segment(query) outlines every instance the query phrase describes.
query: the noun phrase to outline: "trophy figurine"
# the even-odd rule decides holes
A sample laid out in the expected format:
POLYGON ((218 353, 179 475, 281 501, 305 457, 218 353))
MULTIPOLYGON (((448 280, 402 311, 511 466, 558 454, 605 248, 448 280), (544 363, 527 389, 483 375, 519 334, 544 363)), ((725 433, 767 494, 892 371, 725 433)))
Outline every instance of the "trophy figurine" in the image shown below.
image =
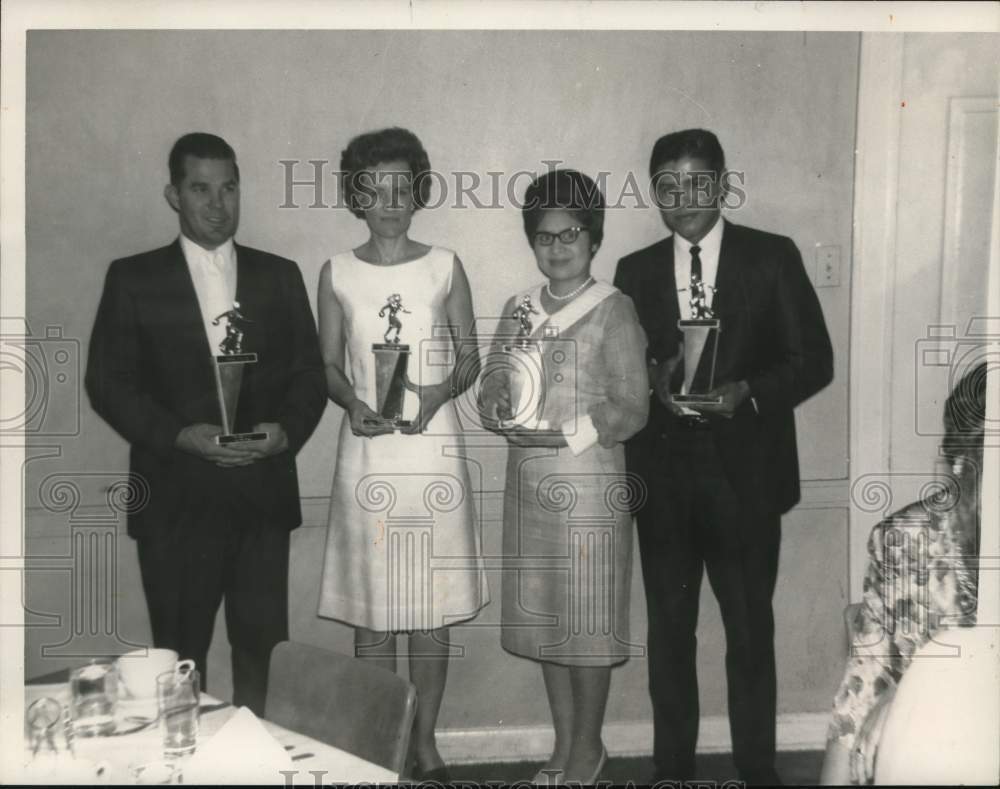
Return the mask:
POLYGON ((532 304, 530 296, 525 295, 509 316, 519 322, 518 334, 514 341, 502 345, 502 350, 505 355, 504 369, 509 385, 512 408, 510 413, 499 414, 499 426, 503 429, 519 426, 533 429, 538 426, 543 398, 542 354, 538 342, 530 339, 533 329, 531 316, 539 314, 532 304))
POLYGON ((383 419, 390 421, 395 428, 411 427, 412 421, 403 419, 405 395, 409 385, 407 370, 410 348, 408 344, 400 344, 400 333, 403 326, 398 313, 410 313, 403 306, 401 295, 393 292, 378 313, 380 318, 387 317, 388 327, 383 336, 384 342, 371 345, 375 360, 376 410, 383 419))
POLYGON ((224 445, 248 441, 266 440, 269 434, 265 432, 236 432, 236 413, 245 365, 257 363, 257 353, 244 353, 242 346, 244 332, 242 327, 250 321, 241 314, 239 302, 233 302, 233 308, 219 315, 212 321, 212 325, 217 326, 224 320, 226 321, 226 334, 219 346, 220 354, 213 357, 213 361, 223 433, 215 438, 217 444, 224 445))
POLYGON ((709 394, 714 387, 715 369, 719 334, 721 330, 720 320, 714 316, 705 299, 705 286, 699 277, 693 276, 691 286, 691 319, 679 319, 677 324, 683 335, 684 384, 681 393, 672 395, 673 401, 679 404, 717 404, 723 402, 721 397, 709 394))

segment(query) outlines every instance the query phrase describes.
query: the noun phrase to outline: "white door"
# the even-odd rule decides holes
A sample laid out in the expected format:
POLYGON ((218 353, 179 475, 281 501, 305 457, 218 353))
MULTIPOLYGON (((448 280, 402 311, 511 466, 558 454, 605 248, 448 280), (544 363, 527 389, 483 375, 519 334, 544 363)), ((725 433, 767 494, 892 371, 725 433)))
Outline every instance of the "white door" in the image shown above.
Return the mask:
POLYGON ((971 365, 998 351, 995 340, 1000 334, 1000 325, 987 319, 987 286, 993 213, 996 209, 998 36, 990 34, 863 34, 860 75, 855 210, 854 277, 852 281, 851 404, 851 598, 859 599, 869 530, 882 516, 934 491, 935 470, 940 470, 939 447, 943 404, 951 387, 971 365))

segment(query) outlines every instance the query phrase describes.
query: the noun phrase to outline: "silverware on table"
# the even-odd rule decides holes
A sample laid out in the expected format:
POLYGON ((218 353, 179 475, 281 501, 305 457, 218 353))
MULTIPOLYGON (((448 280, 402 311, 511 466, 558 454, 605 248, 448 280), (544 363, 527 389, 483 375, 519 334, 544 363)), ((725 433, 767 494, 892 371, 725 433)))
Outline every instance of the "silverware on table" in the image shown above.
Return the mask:
POLYGON ((135 724, 131 728, 123 729, 116 728, 112 733, 106 736, 123 736, 143 731, 158 722, 158 718, 143 718, 136 716, 131 716, 125 719, 127 722, 135 724))
POLYGON ((204 704, 199 707, 199 711, 201 714, 205 714, 230 707, 231 705, 228 701, 215 704, 204 704))
MULTIPOLYGON (((133 715, 125 717, 126 723, 133 724, 130 728, 124 729, 117 729, 108 736, 124 736, 142 731, 150 727, 159 721, 159 716, 154 717, 133 715)), ((231 705, 228 701, 215 704, 207 704, 199 706, 199 713, 205 714, 230 707, 231 705)))

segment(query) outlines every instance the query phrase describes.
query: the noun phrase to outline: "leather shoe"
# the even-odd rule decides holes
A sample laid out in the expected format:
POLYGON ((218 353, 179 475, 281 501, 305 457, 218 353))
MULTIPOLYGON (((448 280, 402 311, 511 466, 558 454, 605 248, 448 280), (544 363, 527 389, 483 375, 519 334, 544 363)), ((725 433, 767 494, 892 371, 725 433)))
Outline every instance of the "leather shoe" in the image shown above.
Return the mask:
POLYGON ((544 769, 538 771, 531 780, 531 784, 542 786, 558 786, 562 785, 564 777, 564 771, 559 769, 544 769))
POLYGON ((596 784, 606 764, 608 755, 606 747, 602 747, 602 753, 596 768, 590 779, 584 782, 584 785, 588 786, 592 786, 596 784))
POLYGON ((432 782, 442 784, 449 784, 454 781, 447 766, 445 765, 424 771, 421 770, 415 765, 412 771, 413 775, 413 782, 421 783, 424 782, 432 782))

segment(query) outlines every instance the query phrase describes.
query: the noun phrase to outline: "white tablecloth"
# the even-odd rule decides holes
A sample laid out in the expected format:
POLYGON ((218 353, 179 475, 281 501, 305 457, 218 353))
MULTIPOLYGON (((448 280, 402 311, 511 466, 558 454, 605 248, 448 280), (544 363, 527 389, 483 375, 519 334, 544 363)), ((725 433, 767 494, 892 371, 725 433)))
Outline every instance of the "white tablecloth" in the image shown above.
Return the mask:
MULTIPOLYGON (((105 767, 100 776, 94 775, 92 783, 135 783, 135 767, 162 761, 162 736, 158 727, 154 725, 142 731, 119 736, 74 739, 76 760, 59 759, 59 764, 48 763, 40 764, 38 759, 33 761, 26 745, 24 783, 34 783, 33 778, 42 778, 40 770, 51 769, 50 782, 64 783, 73 778, 81 782, 88 780, 84 775, 73 776, 72 772, 96 771, 98 765, 105 767)), ((398 774, 331 746, 267 721, 261 721, 270 735, 289 752, 293 771, 292 784, 314 786, 318 783, 397 783, 398 774)), ((199 745, 207 742, 237 710, 233 706, 201 713, 199 731, 199 745)), ((25 687, 25 708, 36 699, 49 696, 64 704, 70 699, 67 684, 31 685, 25 687)), ((201 705, 219 704, 218 700, 206 694, 201 694, 201 705)), ((287 785, 286 775, 275 774, 274 784, 287 785)), ((233 783, 222 774, 218 783, 233 783)), ((186 760, 181 758, 177 763, 181 771, 186 760)))

